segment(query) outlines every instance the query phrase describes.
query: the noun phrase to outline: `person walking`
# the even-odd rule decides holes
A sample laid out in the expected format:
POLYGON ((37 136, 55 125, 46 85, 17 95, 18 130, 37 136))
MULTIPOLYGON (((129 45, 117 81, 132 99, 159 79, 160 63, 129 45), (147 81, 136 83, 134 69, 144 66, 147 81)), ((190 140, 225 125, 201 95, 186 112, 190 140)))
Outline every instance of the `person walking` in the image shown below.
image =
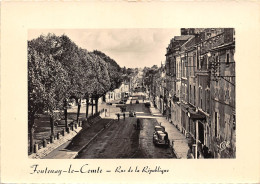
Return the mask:
POLYGON ((189 145, 189 149, 187 154, 187 158, 190 159, 194 159, 193 151, 192 150, 192 145, 189 144, 188 147, 189 145))
POLYGON ((124 111, 123 115, 124 121, 125 119, 125 113, 124 111))
POLYGON ((118 118, 118 122, 120 119, 120 114, 118 112, 117 116, 118 118))

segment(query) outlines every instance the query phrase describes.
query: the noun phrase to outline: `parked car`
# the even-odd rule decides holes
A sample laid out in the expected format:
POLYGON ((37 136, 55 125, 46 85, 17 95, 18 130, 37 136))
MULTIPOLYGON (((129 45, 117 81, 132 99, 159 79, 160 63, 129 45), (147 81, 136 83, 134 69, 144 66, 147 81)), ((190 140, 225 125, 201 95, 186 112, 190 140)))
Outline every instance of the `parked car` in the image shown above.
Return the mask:
POLYGON ((129 117, 135 117, 136 115, 135 111, 129 111, 129 117))
POLYGON ((151 106, 150 102, 146 102, 145 105, 145 107, 150 107, 151 106))
POLYGON ((139 104, 139 100, 136 100, 136 104, 139 104))
POLYGON ((126 112, 126 106, 121 106, 120 108, 121 112, 126 112))
POLYGON ((154 127, 154 133, 158 131, 160 131, 164 132, 165 131, 165 127, 160 125, 158 125, 154 127))
POLYGON ((153 135, 153 143, 158 146, 159 145, 169 147, 170 143, 169 145, 170 142, 168 137, 168 133, 165 131, 155 131, 153 135))
POLYGON ((125 101, 121 100, 120 102, 119 100, 119 104, 125 104, 125 101))

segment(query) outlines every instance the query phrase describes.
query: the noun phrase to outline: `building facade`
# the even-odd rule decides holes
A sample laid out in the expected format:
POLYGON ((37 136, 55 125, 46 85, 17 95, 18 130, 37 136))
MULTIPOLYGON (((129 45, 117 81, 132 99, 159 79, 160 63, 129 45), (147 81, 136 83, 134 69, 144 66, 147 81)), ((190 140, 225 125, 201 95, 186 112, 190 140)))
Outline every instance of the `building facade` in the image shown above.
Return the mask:
POLYGON ((235 63, 234 59, 235 47, 235 33, 233 28, 224 28, 196 29, 190 28, 181 30, 182 36, 176 36, 171 40, 166 52, 166 57, 165 68, 166 72, 165 81, 165 90, 164 95, 167 112, 166 114, 169 119, 189 140, 190 144, 195 145, 195 154, 207 157, 235 158, 236 143, 235 138, 235 63), (204 150, 209 150, 206 154, 204 150))

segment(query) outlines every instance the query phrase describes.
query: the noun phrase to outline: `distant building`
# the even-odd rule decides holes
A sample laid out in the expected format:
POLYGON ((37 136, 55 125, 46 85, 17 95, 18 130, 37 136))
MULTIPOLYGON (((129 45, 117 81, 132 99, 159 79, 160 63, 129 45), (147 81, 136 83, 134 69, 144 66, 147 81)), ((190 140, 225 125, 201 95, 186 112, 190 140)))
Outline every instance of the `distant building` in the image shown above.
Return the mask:
POLYGON ((107 92, 105 96, 106 102, 111 102, 115 100, 120 100, 124 98, 129 96, 130 94, 130 86, 128 82, 124 81, 120 86, 119 88, 115 89, 112 91, 107 92))

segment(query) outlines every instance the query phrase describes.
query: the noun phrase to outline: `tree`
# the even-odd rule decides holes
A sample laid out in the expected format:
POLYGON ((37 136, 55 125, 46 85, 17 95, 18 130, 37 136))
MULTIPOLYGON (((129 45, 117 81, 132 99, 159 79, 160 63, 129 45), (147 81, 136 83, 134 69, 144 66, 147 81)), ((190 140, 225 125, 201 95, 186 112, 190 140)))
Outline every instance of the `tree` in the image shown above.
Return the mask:
MULTIPOLYGON (((66 129, 68 129, 67 116, 67 99, 71 97, 72 96, 77 96, 77 83, 79 78, 77 73, 78 69, 78 59, 77 52, 76 52, 78 48, 75 43, 72 42, 67 36, 63 35, 59 37, 53 34, 49 34, 46 36, 42 35, 36 39, 31 40, 30 43, 31 47, 35 49, 38 53, 42 53, 43 55, 47 56, 51 55, 54 60, 60 63, 62 68, 67 72, 68 76, 69 85, 63 84, 59 84, 62 86, 66 86, 66 92, 63 97, 62 95, 63 101, 63 106, 65 118, 66 125, 66 129)), ((51 126, 51 129, 53 129, 53 126, 51 126)), ((53 121, 52 118, 51 121, 53 121)))
POLYGON ((108 66, 107 64, 102 58, 97 55, 93 53, 90 53, 90 54, 92 58, 91 67, 92 65, 92 71, 96 71, 92 73, 94 73, 94 77, 91 80, 92 85, 91 90, 91 96, 94 101, 95 99, 95 108, 96 106, 95 112, 99 111, 98 110, 98 99, 104 95, 110 89, 111 85, 109 76, 108 71, 108 66))
POLYGON ((103 59, 107 64, 108 75, 109 75, 111 85, 109 90, 111 90, 111 91, 117 88, 121 85, 122 81, 122 73, 121 68, 117 63, 116 61, 112 59, 104 53, 100 51, 96 50, 95 50, 92 52, 96 55, 97 55, 103 59))
MULTIPOLYGON (((86 99, 87 104, 86 105, 86 119, 88 116, 89 104, 89 100, 92 92, 94 91, 90 89, 94 88, 93 87, 92 80, 93 80, 95 76, 95 72, 92 67, 93 58, 90 55, 85 49, 79 49, 79 57, 81 62, 80 65, 81 66, 80 70, 81 70, 80 74, 81 89, 80 89, 82 93, 82 97, 86 99)), ((79 112, 79 111, 78 110, 77 118, 78 120, 79 112)))
POLYGON ((30 150, 33 151, 33 140, 34 126, 35 120, 37 113, 41 113, 46 110, 50 116, 51 130, 52 136, 54 133, 53 125, 54 125, 53 119, 54 115, 54 111, 63 107, 63 97, 66 92, 69 82, 67 72, 63 69, 61 64, 53 59, 52 55, 46 55, 37 51, 32 47, 31 42, 28 42, 28 115, 28 119, 30 134, 30 150))
POLYGON ((46 111, 50 115, 51 133, 53 136, 54 132, 54 111, 64 109, 66 128, 68 128, 67 119, 67 102, 69 98, 75 98, 78 104, 77 121, 79 120, 80 107, 82 98, 86 98, 87 102, 86 117, 88 113, 89 98, 96 101, 96 113, 98 110, 98 99, 105 94, 108 90, 112 90, 118 87, 122 81, 120 66, 112 59, 99 51, 95 51, 91 53, 84 49, 80 48, 65 35, 60 36, 56 36, 53 34, 49 34, 46 36, 41 36, 28 42, 28 90, 29 94, 28 99, 28 113, 29 117, 28 121, 31 134, 30 138, 31 146, 31 152, 33 148, 33 138, 34 122, 37 117, 37 114, 46 111))

